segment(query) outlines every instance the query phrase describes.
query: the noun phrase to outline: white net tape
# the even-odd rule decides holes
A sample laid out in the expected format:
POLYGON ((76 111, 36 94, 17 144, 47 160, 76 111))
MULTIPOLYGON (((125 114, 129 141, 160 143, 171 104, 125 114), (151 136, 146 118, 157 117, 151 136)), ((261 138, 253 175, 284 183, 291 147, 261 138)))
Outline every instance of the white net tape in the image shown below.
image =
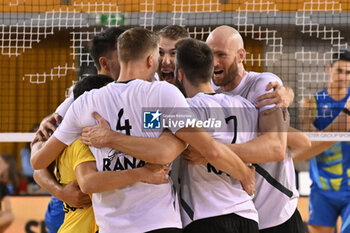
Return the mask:
MULTIPOLYGON (((245 63, 253 67, 262 67, 267 71, 275 73, 283 79, 284 83, 291 85, 296 93, 295 105, 299 104, 302 99, 314 94, 327 86, 329 78, 325 71, 325 67, 331 60, 332 54, 348 48, 349 36, 348 30, 349 12, 343 10, 345 2, 334 0, 330 1, 312 0, 301 3, 295 10, 282 10, 279 2, 275 1, 253 0, 236 2, 224 0, 176 0, 165 3, 155 0, 127 1, 104 0, 100 1, 74 0, 62 0, 54 6, 53 10, 27 13, 21 13, 13 10, 19 7, 29 7, 33 0, 7 0, 6 2, 13 13, 3 12, 3 16, 0 20, 0 43, 1 55, 11 58, 21 56, 42 42, 51 38, 60 31, 69 31, 69 61, 59 64, 54 64, 44 71, 37 72, 33 71, 24 72, 18 79, 28 81, 32 84, 44 84, 57 79, 64 79, 73 73, 77 73, 82 65, 91 66, 93 62, 87 49, 89 41, 106 27, 121 26, 140 26, 154 30, 164 26, 173 24, 185 26, 192 37, 204 40, 211 31, 218 25, 226 24, 234 26, 244 37, 254 41, 261 42, 263 48, 257 52, 251 51, 247 53, 245 63), (231 11, 224 10, 228 6, 233 6, 231 11)), ((344 139, 344 135, 327 134, 326 139, 344 139)), ((309 134, 312 139, 321 139, 322 135, 309 134)), ((294 4, 287 1, 282 4, 294 4)))
MULTIPOLYGON (((326 133, 322 133, 308 132, 307 135, 310 139, 312 141, 350 141, 350 134, 348 133, 340 132, 326 133)), ((34 139, 35 135, 35 133, 0 133, 0 142, 30 142, 34 139)))

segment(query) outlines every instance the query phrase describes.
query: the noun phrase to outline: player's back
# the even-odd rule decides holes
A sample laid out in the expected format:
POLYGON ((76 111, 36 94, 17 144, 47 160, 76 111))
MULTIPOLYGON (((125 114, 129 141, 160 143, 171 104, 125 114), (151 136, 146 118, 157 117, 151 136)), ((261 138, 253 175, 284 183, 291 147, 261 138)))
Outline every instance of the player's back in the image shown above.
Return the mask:
MULTIPOLYGON (((87 126, 95 125, 97 121, 92 118, 92 112, 98 112, 102 117, 108 121, 112 130, 129 135, 143 137, 157 137, 161 134, 161 130, 147 130, 143 129, 143 112, 145 108, 149 108, 158 109, 164 107, 170 115, 180 107, 188 107, 187 102, 177 88, 165 82, 148 82, 137 79, 126 82, 114 82, 100 89, 85 93, 74 102, 71 109, 68 110, 67 117, 74 119, 74 122, 78 122, 78 126, 72 125, 64 127, 77 132, 87 126)), ((96 221, 99 227, 100 233, 109 232, 145 232, 150 230, 171 227, 181 228, 181 223, 177 205, 174 198, 174 194, 170 183, 158 185, 148 184, 143 182, 139 182, 121 189, 116 189, 112 191, 93 194, 93 202, 96 221)), ((145 162, 110 148, 98 148, 90 147, 91 151, 95 157, 98 171, 120 171, 144 166, 145 162)))
MULTIPOLYGON (((182 218, 185 226, 195 220, 208 217, 234 213, 241 216, 258 222, 258 216, 251 198, 243 189, 239 181, 231 177, 225 173, 217 169, 209 163, 205 165, 190 165, 183 162, 183 172, 181 176, 181 202, 183 207, 182 210, 182 218)), ((221 126, 216 128, 210 128, 209 133, 217 140, 225 144, 246 142, 256 137, 257 133, 258 113, 256 108, 248 101, 238 96, 230 96, 222 94, 210 94, 198 93, 195 97, 187 99, 193 113, 198 120, 205 121, 209 119, 222 122, 221 126)))
POLYGON ((194 115, 198 118, 204 120, 211 118, 224 119, 225 124, 224 124, 219 128, 214 128, 214 131, 210 133, 214 138, 226 144, 235 143, 243 143, 256 137, 257 134, 258 112, 254 105, 246 99, 240 96, 230 96, 223 94, 209 94, 199 93, 192 98, 186 98, 191 108, 194 115))

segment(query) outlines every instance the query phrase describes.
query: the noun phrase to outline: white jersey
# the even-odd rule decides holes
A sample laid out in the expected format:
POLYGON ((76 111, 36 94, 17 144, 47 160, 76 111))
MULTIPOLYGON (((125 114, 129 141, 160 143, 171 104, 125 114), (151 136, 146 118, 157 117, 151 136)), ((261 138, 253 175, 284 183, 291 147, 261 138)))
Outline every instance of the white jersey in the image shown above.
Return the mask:
POLYGON ((61 103, 57 108, 55 112, 56 113, 62 117, 63 119, 70 106, 73 103, 74 99, 73 92, 72 92, 69 97, 64 100, 65 101, 61 103))
MULTIPOLYGON (((86 92, 73 103, 60 126, 54 134, 57 139, 68 145, 78 137, 83 127, 96 125, 96 121, 91 114, 95 111, 108 121, 112 130, 138 137, 159 137, 162 130, 148 130, 143 127, 144 107, 151 108, 166 108, 162 114, 176 114, 179 108, 188 108, 188 104, 179 90, 174 86, 165 82, 148 82, 136 79, 128 82, 111 83, 100 89, 86 92)), ((100 233, 124 232, 137 233, 163 228, 173 227, 178 228, 182 227, 178 206, 171 183, 155 185, 139 182, 127 187, 106 192, 93 194, 93 204, 95 217, 100 233)), ((112 170, 117 171, 143 166, 145 162, 110 148, 100 148, 89 147, 95 157, 98 171, 112 170)), ((170 130, 174 133, 179 129, 170 126, 170 130)))
MULTIPOLYGON (((259 214, 259 229, 263 229, 273 227, 282 224, 290 218, 296 210, 297 206, 298 193, 295 184, 295 174, 293 162, 291 156, 287 153, 283 162, 272 162, 259 164, 257 168, 256 183, 256 190, 254 202, 259 214), (276 180, 280 184, 275 184, 276 180)), ((234 95, 239 95, 247 99, 253 103, 257 104, 256 98, 263 94, 268 93, 265 89, 269 82, 278 82, 282 84, 282 81, 275 75, 271 73, 265 73, 247 72, 238 87, 229 92, 225 92, 225 94, 234 95)), ((274 105, 269 105, 259 109, 259 112, 275 107, 274 105)))
MULTIPOLYGON (((227 174, 217 169, 209 163, 206 165, 190 165, 183 161, 180 181, 181 189, 180 195, 181 201, 181 213, 184 227, 195 220, 210 217, 234 213, 248 219, 258 222, 258 215, 251 197, 244 191, 239 181, 231 177, 227 174)), ((187 100, 195 116, 202 121, 209 119, 214 119, 219 120, 224 123, 221 128, 216 128, 213 132, 209 132, 213 138, 225 144, 238 143, 242 143, 251 140, 257 136, 258 111, 249 101, 239 96, 232 97, 224 94, 216 94, 214 95, 199 93, 192 98, 188 98, 187 100)))
POLYGON ((285 158, 282 162, 272 162, 257 164, 262 168, 256 167, 257 172, 256 179, 256 191, 254 199, 254 203, 258 211, 260 224, 259 225, 259 229, 263 229, 277 226, 287 221, 294 213, 296 209, 299 195, 295 183, 295 173, 293 161, 291 155, 287 151, 285 158), (273 182, 278 181, 279 185, 273 182), (271 183, 267 180, 273 181, 271 183), (270 184, 274 183, 274 185, 270 184))
MULTIPOLYGON (((278 82, 282 85, 283 85, 282 81, 279 78, 279 77, 271 73, 264 73, 248 72, 246 71, 245 75, 239 85, 233 90, 229 92, 225 92, 225 94, 233 95, 239 95, 247 99, 255 105, 258 103, 256 100, 258 97, 262 95, 273 91, 274 90, 266 91, 267 84, 268 86, 269 82, 278 82)), ((268 105, 261 108, 259 108, 259 113, 267 109, 273 108, 276 105, 268 105)), ((222 92, 220 87, 217 92, 222 92)))

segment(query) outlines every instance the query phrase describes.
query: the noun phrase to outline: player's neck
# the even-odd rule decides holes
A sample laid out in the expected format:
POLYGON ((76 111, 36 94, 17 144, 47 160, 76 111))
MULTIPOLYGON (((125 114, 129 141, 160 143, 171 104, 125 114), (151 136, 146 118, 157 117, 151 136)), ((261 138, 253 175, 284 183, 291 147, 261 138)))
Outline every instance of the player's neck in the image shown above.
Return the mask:
POLYGON ((203 83, 196 87, 191 85, 191 87, 187 88, 186 89, 186 93, 188 98, 191 98, 197 94, 201 92, 202 93, 215 93, 214 89, 211 86, 210 82, 206 83, 203 83))
POLYGON ((150 74, 150 70, 144 69, 140 66, 134 65, 124 65, 126 66, 121 66, 120 74, 118 80, 119 81, 126 81, 134 79, 139 79, 147 81, 151 81, 153 76, 150 74))
POLYGON ((233 90, 237 87, 238 87, 242 80, 245 74, 245 70, 243 66, 244 65, 241 65, 237 75, 236 76, 231 82, 224 86, 221 86, 221 90, 224 92, 228 92, 233 90))
POLYGON ((117 77, 116 77, 108 71, 107 71, 103 69, 100 70, 96 73, 100 75, 105 75, 110 77, 114 79, 115 81, 119 78, 117 77))
POLYGON ((330 84, 329 85, 327 89, 327 91, 330 97, 335 100, 341 100, 346 97, 347 93, 347 89, 346 87, 342 87, 340 88, 334 85, 330 84))
POLYGON ((348 91, 346 87, 342 88, 339 88, 333 87, 330 85, 327 89, 328 94, 332 99, 336 100, 340 100, 344 99, 347 94, 348 94, 348 91))

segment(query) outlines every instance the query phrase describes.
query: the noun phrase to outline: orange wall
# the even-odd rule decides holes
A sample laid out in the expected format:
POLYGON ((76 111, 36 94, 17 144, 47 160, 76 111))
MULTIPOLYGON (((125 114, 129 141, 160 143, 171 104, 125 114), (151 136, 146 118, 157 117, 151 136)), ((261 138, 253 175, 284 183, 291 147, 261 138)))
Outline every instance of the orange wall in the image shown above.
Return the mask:
MULTIPOLYGON (((59 66, 65 66, 66 63, 71 66, 74 64, 72 53, 70 38, 71 37, 68 31, 61 31, 42 39, 39 43, 33 42, 31 49, 27 49, 18 56, 0 55, 0 67, 1 71, 0 82, 0 123, 0 132, 29 132, 33 125, 39 123, 44 117, 53 112, 58 105, 64 100, 65 96, 64 94, 67 87, 71 85, 76 76, 75 71, 69 69, 66 76, 52 78, 48 75, 44 84, 37 84, 31 83, 29 79, 25 74, 50 74, 53 68, 59 66)), ((18 157, 20 148, 26 143, 0 143, 0 153, 9 153, 18 157)))
MULTIPOLYGON (((246 3, 248 3, 248 9, 261 9, 258 4, 261 0, 246 0, 248 1, 241 0, 237 1, 231 0, 227 0, 225 4, 217 4, 221 0, 177 0, 173 1, 167 0, 111 0, 103 2, 107 3, 111 3, 111 6, 104 6, 106 11, 136 12, 145 10, 146 6, 145 3, 152 4, 154 1, 154 10, 158 12, 162 12, 181 11, 181 9, 184 11, 206 11, 213 9, 223 11, 237 11, 238 8, 245 9, 246 7, 246 3), (178 6, 174 9, 174 3, 179 4, 183 3, 183 7, 178 6), (195 9, 195 3, 200 3, 195 9), (255 6, 251 5, 255 2, 255 6)), ((88 1, 90 4, 90 11, 98 11, 102 9, 102 6, 93 6, 91 5, 102 3, 102 0, 65 0, 71 4, 67 5, 62 4, 63 0, 2 0, 3 4, 0 5, 0 12, 11 12, 15 13, 20 12, 42 12, 55 10, 72 11, 73 9, 84 12, 88 11, 88 1), (72 6, 75 1, 76 6, 72 6)), ((303 9, 305 1, 299 0, 285 1, 287 0, 270 0, 271 3, 269 8, 273 10, 276 5, 276 9, 280 11, 294 11, 303 9)), ((350 4, 348 0, 339 0, 339 2, 343 11, 350 11, 350 4)), ((332 9, 332 4, 327 5, 320 4, 320 10, 328 10, 332 9)), ((312 8, 317 10, 319 7, 316 3, 312 8)), ((152 10, 153 6, 149 5, 147 9, 152 10)), ((266 4, 263 5, 262 10, 267 8, 266 4)), ((324 3, 328 1, 320 1, 324 3)))

